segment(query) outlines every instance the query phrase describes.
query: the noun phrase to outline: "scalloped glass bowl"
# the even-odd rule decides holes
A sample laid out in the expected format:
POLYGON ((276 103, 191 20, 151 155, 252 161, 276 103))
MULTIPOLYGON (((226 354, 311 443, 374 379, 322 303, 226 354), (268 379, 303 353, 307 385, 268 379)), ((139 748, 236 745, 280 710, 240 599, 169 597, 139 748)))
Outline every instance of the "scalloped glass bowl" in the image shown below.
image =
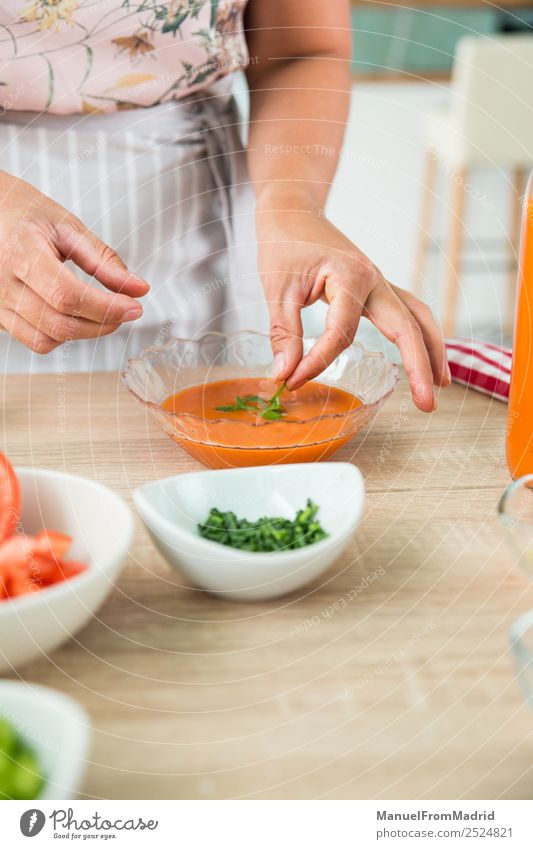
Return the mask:
MULTIPOLYGON (((209 421, 208 429, 203 417, 187 413, 172 413, 161 406, 164 401, 187 387, 216 381, 248 377, 268 378, 272 373, 273 358, 268 336, 249 331, 234 334, 208 333, 196 339, 170 339, 165 345, 146 348, 138 358, 130 359, 123 375, 124 382, 133 395, 149 412, 156 424, 190 454, 205 465, 215 468, 316 461, 326 459, 369 424, 386 398, 392 394, 398 383, 398 369, 377 352, 368 352, 358 343, 354 343, 316 380, 351 393, 361 400, 362 405, 346 413, 329 414, 325 411, 320 417, 322 438, 316 439, 316 418, 297 420, 253 423, 243 421, 235 422, 228 431, 228 419, 209 421)), ((316 339, 304 339, 304 353, 310 349, 316 339)))

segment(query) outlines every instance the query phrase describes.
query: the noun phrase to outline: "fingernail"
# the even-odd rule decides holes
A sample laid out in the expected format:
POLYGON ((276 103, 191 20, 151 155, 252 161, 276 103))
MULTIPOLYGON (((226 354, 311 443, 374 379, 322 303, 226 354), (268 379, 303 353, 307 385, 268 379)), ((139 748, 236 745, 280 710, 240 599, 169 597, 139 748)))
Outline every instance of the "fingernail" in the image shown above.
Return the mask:
POLYGON ((452 378, 450 368, 448 363, 446 363, 446 376, 449 382, 451 382, 452 378))
POLYGON ((285 355, 281 352, 277 352, 274 358, 273 367, 273 375, 275 379, 279 378, 282 374, 285 367, 285 355))
POLYGON ((142 278, 136 275, 133 275, 137 281, 145 287, 148 292, 151 288, 148 282, 142 278))
POLYGON ((139 306, 129 309, 122 316, 121 321, 124 322, 131 321, 136 319, 142 315, 142 308, 139 304, 139 306))

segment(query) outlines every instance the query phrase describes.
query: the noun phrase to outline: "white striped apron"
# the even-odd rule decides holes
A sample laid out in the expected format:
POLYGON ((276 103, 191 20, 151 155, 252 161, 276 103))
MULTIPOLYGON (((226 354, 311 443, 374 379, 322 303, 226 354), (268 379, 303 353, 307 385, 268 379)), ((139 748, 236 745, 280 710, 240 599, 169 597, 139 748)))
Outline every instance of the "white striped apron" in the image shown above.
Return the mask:
MULTIPOLYGON (((163 343, 169 335, 188 337, 214 329, 227 331, 245 328, 267 330, 267 313, 257 273, 253 194, 248 181, 244 152, 240 137, 240 119, 226 79, 195 97, 150 108, 100 115, 61 115, 10 112, 0 117, 0 150, 3 169, 26 180, 79 217, 85 225, 119 253, 129 268, 150 282, 151 290, 143 300, 143 317, 100 339, 74 341, 43 357, 33 353, 5 333, 0 333, 0 360, 7 372, 116 370, 124 367, 127 357, 138 354, 145 346, 163 343)), ((73 266, 78 277, 86 276, 73 266)))

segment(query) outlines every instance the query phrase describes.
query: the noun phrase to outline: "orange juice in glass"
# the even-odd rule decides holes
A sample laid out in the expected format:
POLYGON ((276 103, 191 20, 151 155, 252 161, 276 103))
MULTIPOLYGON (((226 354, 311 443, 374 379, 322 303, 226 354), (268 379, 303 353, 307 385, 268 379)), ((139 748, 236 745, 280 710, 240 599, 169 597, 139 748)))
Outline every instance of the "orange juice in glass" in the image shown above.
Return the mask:
POLYGON ((517 478, 533 472, 533 172, 529 181, 524 203, 514 338, 513 355, 509 403, 507 441, 507 462, 512 478, 517 478))

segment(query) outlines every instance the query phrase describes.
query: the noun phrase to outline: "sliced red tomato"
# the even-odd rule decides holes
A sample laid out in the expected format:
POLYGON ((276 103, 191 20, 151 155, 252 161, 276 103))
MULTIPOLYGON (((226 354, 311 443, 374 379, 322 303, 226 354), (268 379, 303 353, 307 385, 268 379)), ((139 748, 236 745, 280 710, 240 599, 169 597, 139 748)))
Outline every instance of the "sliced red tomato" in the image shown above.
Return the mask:
POLYGON ((76 561, 65 561, 61 564, 61 568, 64 576, 67 579, 71 578, 83 572, 87 569, 87 565, 76 561))
POLYGON ((15 534, 0 542, 0 574, 5 576, 15 565, 22 569, 23 567, 29 572, 29 563, 33 556, 33 548, 34 542, 33 538, 24 534, 15 534))
MULTIPOLYGON (((35 537, 19 534, 15 534, 0 543, 0 599, 28 594, 72 578, 81 573, 87 568, 85 564, 75 561, 64 561, 51 550, 50 535, 45 532, 35 537)), ((70 538, 65 535, 58 534, 56 541, 61 549, 70 544, 70 538)))
POLYGON ((6 456, 0 453, 0 542, 14 533, 19 521, 20 507, 20 489, 17 477, 13 468, 6 456))
POLYGON ((15 570, 10 575, 7 586, 8 596, 12 598, 28 594, 40 588, 35 585, 31 578, 25 575, 21 571, 20 573, 15 570))
POLYGON ((30 563, 30 570, 31 580, 40 588, 51 585, 62 580, 61 562, 54 557, 45 555, 35 552, 30 563))
POLYGON ((71 545, 72 537, 57 531, 44 529, 33 537, 20 532, 14 533, 18 528, 20 509, 20 489, 14 470, 6 457, 0 453, 0 600, 29 594, 71 578, 88 568, 84 564, 74 561, 63 561, 71 545))
POLYGON ((0 575, 6 596, 11 597, 27 593, 31 577, 30 564, 33 557, 32 548, 32 538, 22 534, 16 534, 3 541, 0 545, 0 575))
POLYGON ((39 551, 44 555, 54 556, 59 559, 64 558, 72 543, 72 538, 65 534, 53 530, 43 529, 34 538, 36 544, 35 551, 39 551))

